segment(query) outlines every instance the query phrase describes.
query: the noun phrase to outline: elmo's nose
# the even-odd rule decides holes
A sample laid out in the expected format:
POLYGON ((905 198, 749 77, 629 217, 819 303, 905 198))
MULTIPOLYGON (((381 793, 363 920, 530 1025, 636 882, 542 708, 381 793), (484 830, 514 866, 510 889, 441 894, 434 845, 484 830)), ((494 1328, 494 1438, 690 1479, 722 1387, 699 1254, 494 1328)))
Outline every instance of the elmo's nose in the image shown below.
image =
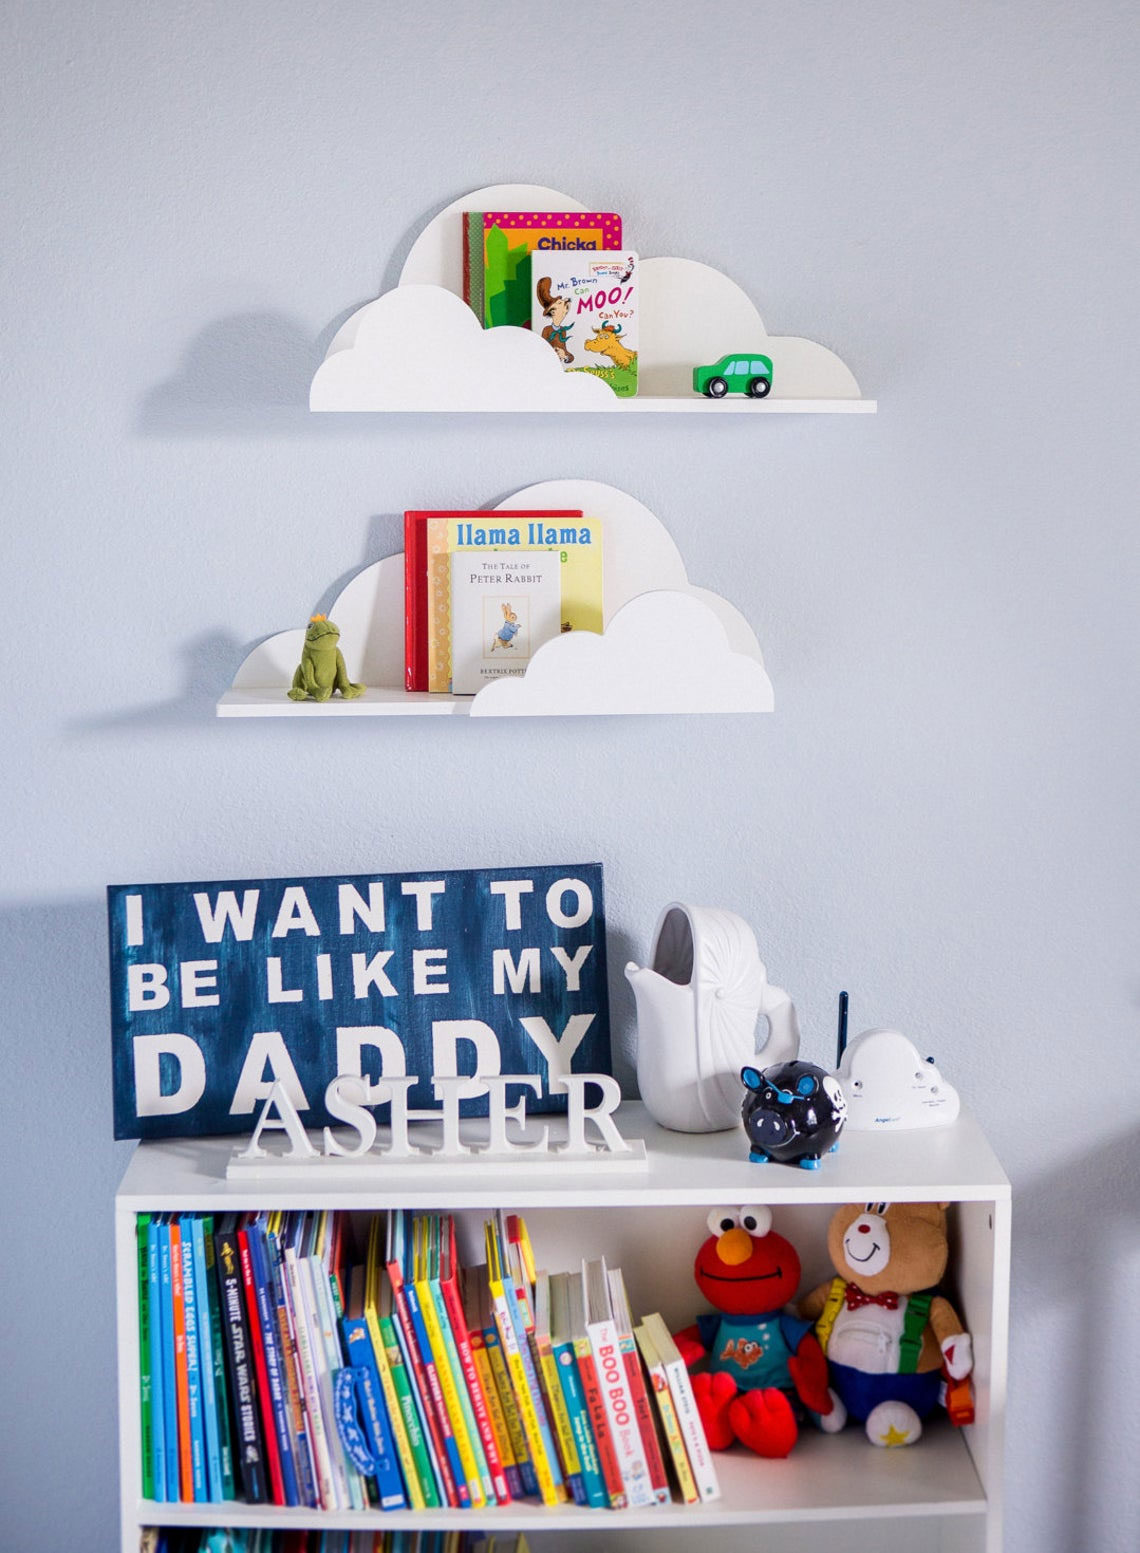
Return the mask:
POLYGON ((717 1255, 721 1261, 730 1266, 740 1265, 748 1259, 752 1252, 752 1238, 744 1228, 735 1227, 719 1236, 716 1245, 717 1255))

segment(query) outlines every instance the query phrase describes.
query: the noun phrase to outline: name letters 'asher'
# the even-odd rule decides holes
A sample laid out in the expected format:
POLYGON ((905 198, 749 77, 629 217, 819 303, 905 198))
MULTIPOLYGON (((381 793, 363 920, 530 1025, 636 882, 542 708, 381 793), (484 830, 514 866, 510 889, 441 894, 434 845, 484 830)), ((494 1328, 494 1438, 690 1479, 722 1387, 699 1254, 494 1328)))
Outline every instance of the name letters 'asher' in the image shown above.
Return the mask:
POLYGON ((310 1128, 336 1121, 328 1096, 334 1079, 360 1079, 369 1105, 393 1108, 396 1085, 412 1110, 432 1104, 452 1080, 461 1115, 493 1115, 494 1093, 487 1080, 527 1074, 539 1083, 528 1103, 531 1112, 566 1112, 572 1105, 574 1075, 610 1073, 610 1041, 602 868, 598 863, 535 868, 206 883, 113 886, 108 890, 115 1137, 173 1136, 246 1131, 276 1085, 310 1128))

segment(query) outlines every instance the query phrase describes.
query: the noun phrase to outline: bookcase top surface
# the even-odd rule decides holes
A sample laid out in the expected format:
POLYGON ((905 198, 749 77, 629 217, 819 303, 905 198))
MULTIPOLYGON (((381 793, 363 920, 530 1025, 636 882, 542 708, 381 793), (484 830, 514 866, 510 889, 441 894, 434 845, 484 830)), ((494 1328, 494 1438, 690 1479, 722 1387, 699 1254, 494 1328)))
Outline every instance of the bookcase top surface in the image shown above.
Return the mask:
POLYGON ((522 1157, 517 1165, 468 1167, 429 1162, 386 1179, 380 1154, 374 1178, 339 1178, 336 1161, 329 1161, 327 1182, 258 1180, 226 1181, 226 1165, 243 1143, 241 1135, 148 1141, 138 1145, 121 1182, 116 1201, 123 1211, 195 1209, 217 1211, 275 1206, 342 1208, 399 1207, 430 1208, 652 1206, 763 1202, 778 1204, 921 1200, 974 1201, 1008 1199, 1011 1186, 977 1121, 965 1111, 952 1126, 908 1132, 843 1134, 837 1154, 827 1156, 817 1171, 749 1163, 743 1130, 688 1135, 657 1127, 641 1103, 625 1103, 616 1115, 623 1137, 644 1139, 648 1155, 647 1169, 607 1170, 602 1164, 580 1167, 569 1161, 537 1170, 522 1157))

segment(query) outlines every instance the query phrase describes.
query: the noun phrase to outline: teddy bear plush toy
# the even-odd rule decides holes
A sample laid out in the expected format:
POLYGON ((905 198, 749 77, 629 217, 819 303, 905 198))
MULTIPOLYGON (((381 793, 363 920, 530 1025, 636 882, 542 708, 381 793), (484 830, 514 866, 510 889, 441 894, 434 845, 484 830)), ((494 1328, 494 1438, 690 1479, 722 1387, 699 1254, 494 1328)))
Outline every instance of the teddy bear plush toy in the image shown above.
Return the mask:
POLYGON ((738 1209, 715 1209, 708 1215, 709 1238, 702 1243, 695 1260, 694 1277, 703 1296, 716 1308, 675 1337, 679 1352, 690 1368, 707 1357, 708 1368, 692 1377, 693 1393, 710 1448, 722 1451, 738 1440, 763 1457, 787 1457, 798 1437, 797 1410, 800 1404, 827 1430, 842 1427, 847 1417, 828 1385, 826 1361, 809 1322, 783 1311, 799 1287, 801 1260, 788 1240, 771 1230, 771 1209, 752 1206, 738 1209))
MULTIPOLYGON (((831 1389, 838 1397, 837 1416, 825 1420, 829 1432, 842 1426, 848 1415, 863 1423, 870 1441, 880 1446, 913 1444, 922 1434, 922 1421, 944 1398, 945 1381, 964 1383, 972 1368, 972 1342, 951 1304, 935 1291, 948 1262, 945 1204, 921 1203, 877 1204, 841 1206, 830 1220, 827 1248, 837 1276, 799 1301, 798 1314, 812 1323, 828 1362, 831 1389)), ((954 1422, 967 1422, 969 1417, 951 1412, 954 1422)))

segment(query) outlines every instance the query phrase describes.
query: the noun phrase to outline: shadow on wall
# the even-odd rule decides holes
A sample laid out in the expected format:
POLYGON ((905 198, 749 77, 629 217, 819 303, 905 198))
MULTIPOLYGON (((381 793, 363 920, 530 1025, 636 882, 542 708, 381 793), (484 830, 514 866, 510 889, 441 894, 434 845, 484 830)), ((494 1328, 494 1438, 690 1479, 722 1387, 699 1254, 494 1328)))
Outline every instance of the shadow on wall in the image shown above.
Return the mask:
POLYGON ((1128 1433, 1135 1439, 1135 1423, 1106 1410, 1104 1398, 1120 1393, 1120 1365, 1131 1365, 1132 1385, 1125 1380, 1122 1393, 1134 1403, 1136 1386, 1135 1342, 1127 1336, 1136 1299, 1126 1277, 1140 1265, 1140 1191, 1137 1186, 1140 1127, 1079 1158, 1067 1157, 1064 1165, 1015 1192, 1013 1202, 1013 1280, 1018 1303, 1061 1309, 1066 1328, 1063 1341, 1064 1373, 1046 1355, 1036 1355, 1024 1372, 1058 1380, 1055 1396, 1033 1398, 1032 1407, 1062 1419, 1066 1522, 1051 1545, 1069 1549, 1095 1546, 1138 1546, 1117 1518, 1123 1505, 1134 1518, 1133 1536, 1140 1536, 1140 1511, 1135 1493, 1118 1486, 1114 1509, 1103 1497, 1113 1460, 1119 1463, 1128 1433), (1107 1535, 1106 1516, 1111 1516, 1113 1533, 1123 1540, 1100 1543, 1098 1533, 1107 1535))
POLYGON ((114 1255, 111 1204, 131 1146, 113 1143, 105 908, 101 896, 80 902, 8 905, 0 913, 0 1029, 4 1031, 5 1105, 0 1150, 3 1210, 13 1228, 4 1238, 13 1259, 0 1283, 0 1328, 5 1334, 4 1394, 15 1402, 0 1415, 0 1500, 5 1548, 42 1549, 64 1545, 57 1529, 81 1513, 96 1548, 112 1547, 117 1515, 116 1400, 114 1255), (19 1237, 10 1218, 12 1204, 19 1213, 19 1237), (57 1378, 66 1372, 66 1394, 57 1378))

